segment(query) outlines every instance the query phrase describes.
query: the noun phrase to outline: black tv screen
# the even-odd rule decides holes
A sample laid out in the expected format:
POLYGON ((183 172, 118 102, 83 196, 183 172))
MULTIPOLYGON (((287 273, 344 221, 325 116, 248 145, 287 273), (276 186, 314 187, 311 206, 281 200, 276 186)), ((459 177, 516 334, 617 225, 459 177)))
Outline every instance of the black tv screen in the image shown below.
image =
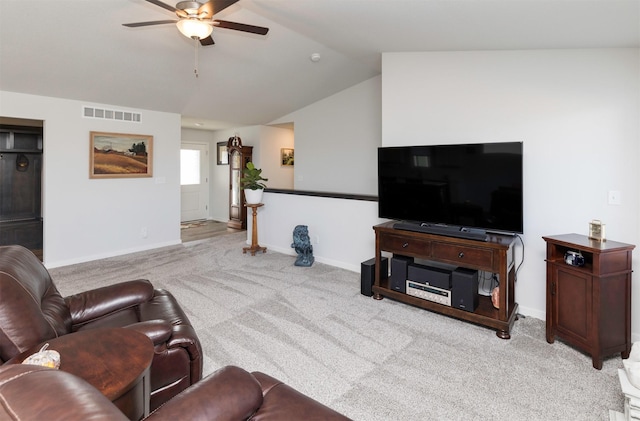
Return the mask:
POLYGON ((492 143, 393 147, 382 147, 378 149, 378 181, 379 217, 427 225, 431 224, 480 229, 492 232, 523 233, 523 142, 509 142, 505 143, 492 143))

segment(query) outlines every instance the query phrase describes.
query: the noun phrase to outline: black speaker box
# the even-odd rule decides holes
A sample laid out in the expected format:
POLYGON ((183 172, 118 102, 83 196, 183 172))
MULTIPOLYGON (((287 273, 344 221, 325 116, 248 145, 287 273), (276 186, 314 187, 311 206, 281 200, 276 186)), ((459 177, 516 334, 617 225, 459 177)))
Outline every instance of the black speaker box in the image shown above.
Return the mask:
POLYGON ((451 289, 451 271, 446 269, 413 263, 408 266, 408 280, 430 285, 439 288, 448 290, 451 289))
POLYGON ((391 260, 391 275, 389 283, 389 288, 395 291, 406 293, 406 281, 408 278, 408 266, 414 261, 413 257, 409 257, 400 255, 394 255, 391 260))
POLYGON ((478 293, 478 271, 464 268, 458 268, 452 272, 451 306, 453 307, 472 312, 476 309, 479 300, 478 293))
MULTIPOLYGON (((377 259, 373 258, 361 263, 361 294, 368 296, 373 296, 372 287, 375 282, 375 260, 377 259)), ((381 279, 388 279, 388 257, 381 257, 381 279)))

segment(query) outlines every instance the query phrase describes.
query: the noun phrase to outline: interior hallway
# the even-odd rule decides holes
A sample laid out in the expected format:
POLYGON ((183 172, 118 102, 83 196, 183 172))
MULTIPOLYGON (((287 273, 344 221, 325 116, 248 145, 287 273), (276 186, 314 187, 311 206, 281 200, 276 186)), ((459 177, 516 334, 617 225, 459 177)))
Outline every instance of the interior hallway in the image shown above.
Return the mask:
POLYGON ((207 220, 202 220, 198 221, 181 222, 181 239, 183 243, 187 242, 200 240, 226 234, 235 233, 243 230, 228 228, 226 223, 217 221, 207 220))

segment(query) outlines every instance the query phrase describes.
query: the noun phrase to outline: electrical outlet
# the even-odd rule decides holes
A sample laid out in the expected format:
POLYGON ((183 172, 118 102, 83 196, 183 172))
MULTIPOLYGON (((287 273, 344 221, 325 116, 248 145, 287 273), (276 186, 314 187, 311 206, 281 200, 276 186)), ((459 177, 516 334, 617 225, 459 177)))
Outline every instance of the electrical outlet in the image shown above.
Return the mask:
POLYGON ((140 233, 141 238, 146 239, 148 236, 148 232, 147 227, 142 227, 140 233))
POLYGON ((319 235, 316 235, 315 238, 316 242, 315 240, 316 245, 320 244, 320 239, 319 235))

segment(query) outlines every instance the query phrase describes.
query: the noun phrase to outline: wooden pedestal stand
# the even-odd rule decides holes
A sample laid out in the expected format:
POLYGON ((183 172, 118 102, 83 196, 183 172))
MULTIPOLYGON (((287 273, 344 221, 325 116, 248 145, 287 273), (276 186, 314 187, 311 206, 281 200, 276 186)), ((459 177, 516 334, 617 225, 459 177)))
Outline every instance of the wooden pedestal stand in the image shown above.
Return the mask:
POLYGON ((264 206, 264 204, 261 203, 257 204, 245 204, 246 207, 252 208, 252 216, 253 214, 252 223, 252 243, 250 247, 243 247, 243 254, 245 254, 248 250, 254 257, 256 252, 261 251, 266 254, 266 247, 262 247, 258 245, 257 220, 257 208, 264 206))

